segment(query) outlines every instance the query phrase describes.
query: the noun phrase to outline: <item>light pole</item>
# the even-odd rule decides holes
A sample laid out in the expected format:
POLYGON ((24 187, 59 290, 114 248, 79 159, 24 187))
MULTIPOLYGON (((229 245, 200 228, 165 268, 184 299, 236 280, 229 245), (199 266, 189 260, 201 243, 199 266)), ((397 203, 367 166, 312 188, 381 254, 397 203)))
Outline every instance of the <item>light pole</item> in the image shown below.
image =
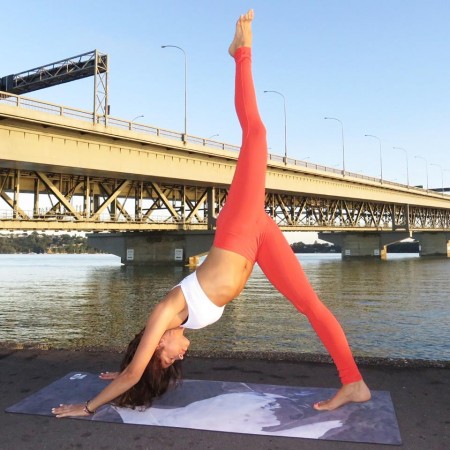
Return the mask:
POLYGON ((342 173, 344 177, 345 175, 345 155, 344 136, 344 129, 342 121, 336 118, 332 117, 326 117, 323 119, 328 120, 334 120, 340 123, 341 127, 342 141, 342 173))
POLYGON ((139 115, 135 117, 132 119, 132 123, 133 122, 137 119, 139 118, 143 118, 145 116, 143 115, 139 115))
POLYGON ((408 158, 408 151, 403 148, 397 147, 393 147, 393 149, 397 149, 402 151, 405 152, 406 160, 407 178, 407 185, 409 188, 409 175, 408 158))
POLYGON ((442 166, 438 165, 439 164, 430 163, 430 165, 435 166, 440 168, 441 172, 441 182, 442 189, 441 191, 443 195, 444 193, 444 189, 443 174, 443 170, 442 166))
POLYGON ((184 82, 185 80, 184 87, 184 129, 183 142, 186 142, 187 136, 187 58, 186 53, 181 47, 173 45, 162 45, 161 48, 175 48, 183 52, 184 56, 184 82))
POLYGON ((220 134, 215 134, 211 136, 208 138, 211 139, 214 137, 218 137, 219 135, 220 134))
POLYGON ((271 90, 265 90, 264 93, 274 93, 279 95, 283 98, 284 112, 284 131, 285 137, 284 135, 285 145, 285 164, 287 164, 287 124, 286 107, 286 103, 285 96, 281 93, 277 91, 271 90))
POLYGON ((380 171, 381 177, 380 175, 381 184, 383 181, 383 170, 382 159, 381 140, 379 137, 373 135, 367 134, 366 133, 365 137, 371 137, 377 139, 379 143, 379 147, 380 165, 380 171))
POLYGON ((417 159, 423 159, 425 162, 426 172, 426 176, 427 184, 426 182, 427 189, 428 191, 429 187, 429 183, 428 170, 428 164, 427 159, 421 156, 417 155, 414 157, 417 159))

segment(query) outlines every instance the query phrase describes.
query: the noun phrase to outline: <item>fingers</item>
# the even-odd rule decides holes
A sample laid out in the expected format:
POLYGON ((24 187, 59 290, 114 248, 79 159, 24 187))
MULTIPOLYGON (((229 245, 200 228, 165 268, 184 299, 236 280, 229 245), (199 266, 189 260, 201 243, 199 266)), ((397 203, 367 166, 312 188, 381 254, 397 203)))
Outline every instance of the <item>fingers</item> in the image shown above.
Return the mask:
POLYGON ((51 410, 53 414, 57 417, 64 417, 67 413, 69 410, 69 409, 73 407, 73 405, 66 405, 60 404, 59 407, 53 408, 51 410))
POLYGON ((106 371, 108 372, 103 372, 99 374, 99 378, 103 380, 114 380, 119 374, 119 372, 110 372, 106 371))
POLYGON ((85 412, 83 404, 67 404, 69 405, 60 404, 59 407, 52 408, 51 412, 58 418, 69 417, 84 416, 89 415, 85 412))

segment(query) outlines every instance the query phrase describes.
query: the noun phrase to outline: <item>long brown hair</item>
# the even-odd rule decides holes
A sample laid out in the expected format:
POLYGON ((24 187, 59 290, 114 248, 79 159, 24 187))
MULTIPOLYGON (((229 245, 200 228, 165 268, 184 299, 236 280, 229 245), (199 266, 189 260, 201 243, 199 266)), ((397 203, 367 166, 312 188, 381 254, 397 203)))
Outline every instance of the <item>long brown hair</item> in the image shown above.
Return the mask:
MULTIPOLYGON (((163 368, 159 357, 160 351, 157 349, 150 360, 139 381, 131 388, 122 394, 113 401, 118 406, 134 407, 139 406, 149 407, 155 398, 162 396, 170 386, 175 386, 179 384, 182 378, 181 365, 181 360, 175 361, 170 367, 163 368)), ((144 327, 134 338, 129 344, 120 366, 120 371, 123 371, 130 363, 133 358, 145 330, 144 327)))

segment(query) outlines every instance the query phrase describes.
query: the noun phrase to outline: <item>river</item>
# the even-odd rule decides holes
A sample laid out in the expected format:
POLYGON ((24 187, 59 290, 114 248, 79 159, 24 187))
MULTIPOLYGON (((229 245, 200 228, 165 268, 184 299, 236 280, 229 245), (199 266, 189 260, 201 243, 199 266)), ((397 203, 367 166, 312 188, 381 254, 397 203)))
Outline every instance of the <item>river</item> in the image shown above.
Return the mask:
MULTIPOLYGON (((149 312, 157 300, 189 273, 190 269, 183 267, 122 267, 118 257, 110 255, 0 255, 0 343, 14 347, 27 346, 70 349, 87 347, 122 349, 145 322, 149 312)), ((369 259, 341 260, 340 255, 304 254, 298 256, 312 284, 325 304, 332 310, 344 328, 355 356, 436 360, 450 360, 450 260, 445 258, 421 258, 416 255, 389 255, 388 260, 369 259)), ((192 342, 191 349, 219 352, 226 351, 326 353, 306 319, 273 288, 256 265, 246 288, 239 297, 228 305, 220 321, 202 330, 186 332, 192 342)))

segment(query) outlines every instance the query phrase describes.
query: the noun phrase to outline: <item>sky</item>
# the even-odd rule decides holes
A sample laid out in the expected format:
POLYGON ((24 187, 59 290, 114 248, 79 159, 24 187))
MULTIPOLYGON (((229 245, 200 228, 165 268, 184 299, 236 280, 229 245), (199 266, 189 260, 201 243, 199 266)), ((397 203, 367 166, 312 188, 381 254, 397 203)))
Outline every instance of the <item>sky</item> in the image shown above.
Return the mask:
MULTIPOLYGON (((260 112, 267 129, 269 152, 283 156, 285 148, 283 98, 266 90, 274 90, 283 94, 286 101, 287 156, 331 167, 342 168, 341 124, 323 117, 337 117, 343 125, 346 170, 377 177, 383 172, 384 179, 406 184, 408 167, 410 185, 426 185, 428 175, 430 189, 450 185, 450 3, 446 0, 181 0, 153 1, 149 0, 103 1, 21 0, 19 9, 15 2, 0 0, 2 23, 3 42, 0 61, 0 76, 19 72, 96 49, 109 55, 109 100, 112 116, 129 120, 142 115, 139 122, 167 129, 182 132, 184 127, 184 56, 179 50, 171 48, 162 49, 160 45, 175 45, 183 48, 187 56, 187 134, 215 139, 235 145, 240 144, 240 129, 233 107, 233 62, 227 52, 237 17, 251 7, 255 10, 254 26, 253 71, 260 112), (381 143, 381 165, 379 141, 365 134, 377 136, 381 143)), ((25 96, 92 111, 93 106, 93 77, 30 93, 25 96)))

